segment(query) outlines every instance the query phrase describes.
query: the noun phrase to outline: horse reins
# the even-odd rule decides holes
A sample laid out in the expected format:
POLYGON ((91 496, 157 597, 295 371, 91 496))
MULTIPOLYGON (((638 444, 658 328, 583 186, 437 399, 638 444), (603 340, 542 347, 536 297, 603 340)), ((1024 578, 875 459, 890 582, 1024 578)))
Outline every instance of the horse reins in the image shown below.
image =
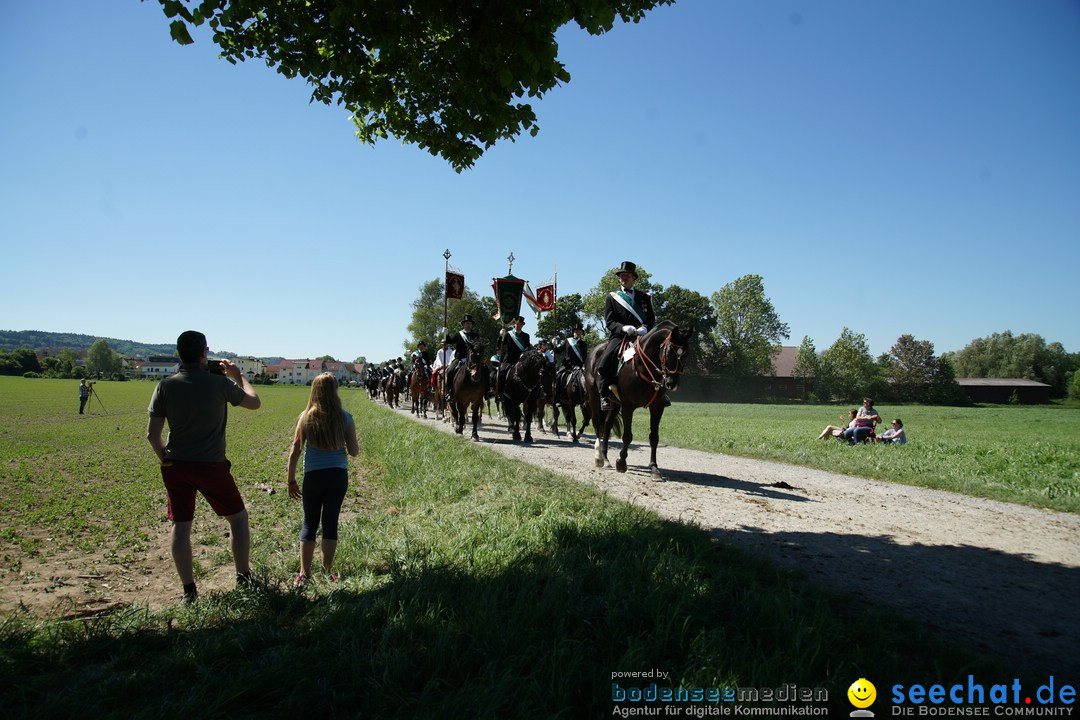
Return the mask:
POLYGON ((645 352, 640 337, 635 340, 635 360, 641 357, 642 363, 633 362, 639 378, 653 387, 653 395, 643 407, 649 407, 656 400, 665 381, 668 376, 682 374, 682 354, 686 346, 671 342, 672 333, 670 331, 661 344, 660 364, 658 365, 651 360, 645 352), (673 346, 676 350, 677 362, 676 370, 669 369, 667 363, 668 353, 673 346), (660 370, 661 379, 657 380, 655 370, 660 370))

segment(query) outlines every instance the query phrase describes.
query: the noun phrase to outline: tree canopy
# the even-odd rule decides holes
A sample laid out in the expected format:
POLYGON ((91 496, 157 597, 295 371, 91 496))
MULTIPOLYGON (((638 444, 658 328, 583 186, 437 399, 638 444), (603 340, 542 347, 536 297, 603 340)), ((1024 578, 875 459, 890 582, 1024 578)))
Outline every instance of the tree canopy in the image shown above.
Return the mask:
POLYGON ((87 369, 90 373, 103 376, 120 373, 122 369, 121 361, 117 353, 111 349, 107 341, 102 338, 92 344, 87 353, 86 360, 87 369))
POLYGON ((1022 378, 1044 382, 1052 386, 1054 396, 1065 395, 1068 377, 1076 368, 1074 359, 1066 352, 1061 344, 1056 342, 1048 344, 1041 335, 1027 333, 1015 335, 1009 330, 1002 333, 994 333, 990 337, 975 339, 962 349, 949 357, 955 367, 956 374, 961 377, 1022 378))
POLYGON ((726 347, 727 351, 722 367, 726 374, 736 377, 751 377, 771 374, 772 366, 772 356, 777 346, 789 336, 789 325, 781 322, 773 304, 765 295, 763 280, 759 275, 752 274, 743 276, 724 286, 711 297, 716 319, 715 333, 717 345, 726 347))
POLYGON ((312 86, 312 101, 343 106, 351 112, 358 139, 368 144, 392 136, 445 159, 459 172, 472 166, 481 155, 500 140, 513 139, 525 131, 535 136, 539 129, 533 107, 523 98, 539 98, 559 84, 570 82, 570 75, 557 56, 556 30, 572 21, 594 36, 610 30, 617 19, 637 23, 655 6, 670 4, 675 0, 516 0, 505 2, 480 2, 465 0, 318 0, 310 2, 287 0, 159 0, 166 16, 172 18, 171 35, 180 45, 193 43, 188 26, 209 25, 223 58, 232 63, 258 58, 288 78, 301 77, 312 86))

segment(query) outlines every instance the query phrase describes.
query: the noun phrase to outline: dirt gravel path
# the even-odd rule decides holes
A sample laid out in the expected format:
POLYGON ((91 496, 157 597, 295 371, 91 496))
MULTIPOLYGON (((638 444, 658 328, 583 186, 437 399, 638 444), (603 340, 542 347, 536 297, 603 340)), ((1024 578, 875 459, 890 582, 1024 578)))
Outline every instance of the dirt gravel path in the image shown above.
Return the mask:
MULTIPOLYGON (((1080 680, 1080 626, 1075 617, 1080 598, 1080 517, 955 494, 857 478, 808 468, 662 446, 657 451, 665 480, 657 482, 647 471, 649 446, 632 443, 627 474, 594 466, 591 433, 575 446, 566 438, 535 431, 533 444, 514 444, 498 419, 485 418, 480 441, 511 458, 534 464, 591 485, 613 498, 652 509, 666 518, 698 525, 719 538, 805 574, 821 584, 876 603, 883 602, 955 636, 983 652, 1012 660, 1022 669, 1080 680)), ((451 425, 433 420, 424 423, 452 433, 451 425)), ((614 460, 619 444, 615 443, 609 456, 614 460)))

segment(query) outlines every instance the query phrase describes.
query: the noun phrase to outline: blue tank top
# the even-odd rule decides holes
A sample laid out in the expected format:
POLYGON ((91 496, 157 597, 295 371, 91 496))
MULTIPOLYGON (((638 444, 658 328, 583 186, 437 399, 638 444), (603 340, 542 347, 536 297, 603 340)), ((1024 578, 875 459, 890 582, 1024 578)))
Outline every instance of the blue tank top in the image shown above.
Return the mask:
MULTIPOLYGON (((308 472, 331 468, 348 468, 348 456, 345 446, 335 450, 324 450, 314 446, 310 443, 305 441, 303 472, 308 472)), ((346 429, 353 426, 353 416, 348 412, 344 411, 346 429)))

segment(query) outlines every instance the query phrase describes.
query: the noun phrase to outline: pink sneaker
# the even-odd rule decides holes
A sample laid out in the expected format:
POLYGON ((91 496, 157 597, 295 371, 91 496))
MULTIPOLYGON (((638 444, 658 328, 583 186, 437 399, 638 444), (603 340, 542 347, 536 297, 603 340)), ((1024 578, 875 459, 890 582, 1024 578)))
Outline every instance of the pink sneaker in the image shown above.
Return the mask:
POLYGON ((301 587, 310 577, 301 572, 299 572, 294 580, 294 587, 301 587))

